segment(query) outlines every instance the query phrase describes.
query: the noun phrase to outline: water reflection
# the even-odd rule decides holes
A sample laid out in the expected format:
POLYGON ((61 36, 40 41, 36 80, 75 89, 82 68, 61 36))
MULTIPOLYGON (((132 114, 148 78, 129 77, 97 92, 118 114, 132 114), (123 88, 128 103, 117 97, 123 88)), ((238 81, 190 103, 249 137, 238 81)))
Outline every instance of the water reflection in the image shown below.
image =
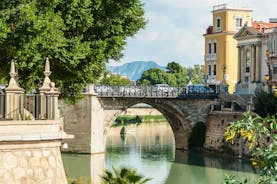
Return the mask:
POLYGON ((248 163, 240 161, 228 159, 224 159, 212 156, 205 156, 200 154, 177 151, 175 153, 174 138, 170 126, 166 123, 157 123, 147 124, 142 123, 138 127, 132 126, 126 128, 126 134, 120 136, 121 127, 113 127, 110 132, 107 138, 106 155, 102 154, 98 155, 80 155, 64 154, 63 157, 65 168, 68 176, 73 177, 87 176, 92 178, 92 183, 96 184, 100 184, 100 177, 99 176, 103 174, 104 167, 111 170, 113 165, 116 168, 123 166, 134 168, 141 174, 147 177, 153 178, 148 184, 213 184, 222 183, 225 174, 231 174, 243 179, 247 177, 251 184, 257 177, 253 168, 248 163))
POLYGON ((92 155, 86 154, 62 154, 62 157, 67 177, 73 179, 80 179, 80 178, 86 181, 89 181, 93 184, 100 184, 101 182, 101 177, 104 173, 105 167, 105 155, 104 153, 101 153, 97 154, 90 154, 92 155))

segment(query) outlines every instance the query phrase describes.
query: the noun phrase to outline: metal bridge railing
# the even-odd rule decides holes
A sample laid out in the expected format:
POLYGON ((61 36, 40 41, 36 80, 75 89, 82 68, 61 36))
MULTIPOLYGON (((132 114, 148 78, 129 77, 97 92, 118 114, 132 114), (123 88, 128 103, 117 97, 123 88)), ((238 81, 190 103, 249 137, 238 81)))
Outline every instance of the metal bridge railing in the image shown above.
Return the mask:
POLYGON ((94 91, 101 97, 124 97, 145 98, 214 98, 218 96, 217 92, 210 88, 205 86, 197 86, 179 87, 175 87, 167 86, 169 87, 161 86, 163 87, 157 86, 114 86, 96 85, 98 86, 94 86, 94 91))

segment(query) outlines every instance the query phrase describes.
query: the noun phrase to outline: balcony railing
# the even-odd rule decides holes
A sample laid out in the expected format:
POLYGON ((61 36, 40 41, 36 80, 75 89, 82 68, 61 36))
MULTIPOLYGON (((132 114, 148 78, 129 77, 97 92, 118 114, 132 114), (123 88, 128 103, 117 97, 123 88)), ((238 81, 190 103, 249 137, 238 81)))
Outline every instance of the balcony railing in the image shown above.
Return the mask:
POLYGON ((213 61, 217 60, 217 54, 215 53, 208 53, 208 55, 207 53, 205 57, 206 61, 213 61))

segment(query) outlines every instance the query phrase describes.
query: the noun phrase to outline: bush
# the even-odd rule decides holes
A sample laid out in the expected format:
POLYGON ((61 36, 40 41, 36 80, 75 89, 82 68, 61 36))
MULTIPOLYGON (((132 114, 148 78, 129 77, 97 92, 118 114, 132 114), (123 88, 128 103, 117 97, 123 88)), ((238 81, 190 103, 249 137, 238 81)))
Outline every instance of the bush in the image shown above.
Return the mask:
POLYGON ((273 95, 275 94, 263 91, 259 91, 261 92, 257 92, 254 99, 254 105, 255 109, 254 111, 262 117, 266 117, 269 115, 271 116, 276 114, 277 112, 277 98, 273 95))

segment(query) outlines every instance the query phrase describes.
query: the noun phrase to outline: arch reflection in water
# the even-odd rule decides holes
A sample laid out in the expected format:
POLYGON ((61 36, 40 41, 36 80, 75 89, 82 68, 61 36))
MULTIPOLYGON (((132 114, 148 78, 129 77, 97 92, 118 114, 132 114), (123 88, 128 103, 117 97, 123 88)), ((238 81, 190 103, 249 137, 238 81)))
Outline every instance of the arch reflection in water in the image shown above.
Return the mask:
POLYGON ((111 169, 112 167, 119 168, 122 166, 126 166, 128 167, 137 169, 138 173, 144 175, 142 176, 153 178, 149 183, 157 183, 161 184, 165 181, 169 172, 172 162, 170 162, 174 160, 174 154, 175 150, 173 133, 169 124, 164 122, 165 123, 142 123, 137 126, 134 131, 134 125, 127 126, 125 136, 120 135, 121 127, 112 127, 107 138, 106 149, 106 165, 107 169, 111 169))
MULTIPOLYGON (((136 131, 127 132, 123 138, 120 134, 121 127, 112 127, 107 139, 106 155, 102 154, 98 155, 95 157, 89 155, 67 154, 63 154, 64 166, 69 177, 76 177, 85 176, 92 177, 93 184, 99 184, 99 176, 103 173, 105 161, 106 163, 106 168, 110 170, 113 165, 116 169, 123 165, 136 169, 138 173, 148 177, 153 178, 148 184, 213 184, 222 183, 225 174, 234 175, 243 179, 247 177, 251 184, 258 176, 250 164, 246 162, 209 156, 205 156, 200 154, 177 151, 175 153, 174 140, 171 128, 167 123, 141 123, 136 129, 136 131)), ((127 130, 133 129, 134 127, 127 127, 127 130)))

